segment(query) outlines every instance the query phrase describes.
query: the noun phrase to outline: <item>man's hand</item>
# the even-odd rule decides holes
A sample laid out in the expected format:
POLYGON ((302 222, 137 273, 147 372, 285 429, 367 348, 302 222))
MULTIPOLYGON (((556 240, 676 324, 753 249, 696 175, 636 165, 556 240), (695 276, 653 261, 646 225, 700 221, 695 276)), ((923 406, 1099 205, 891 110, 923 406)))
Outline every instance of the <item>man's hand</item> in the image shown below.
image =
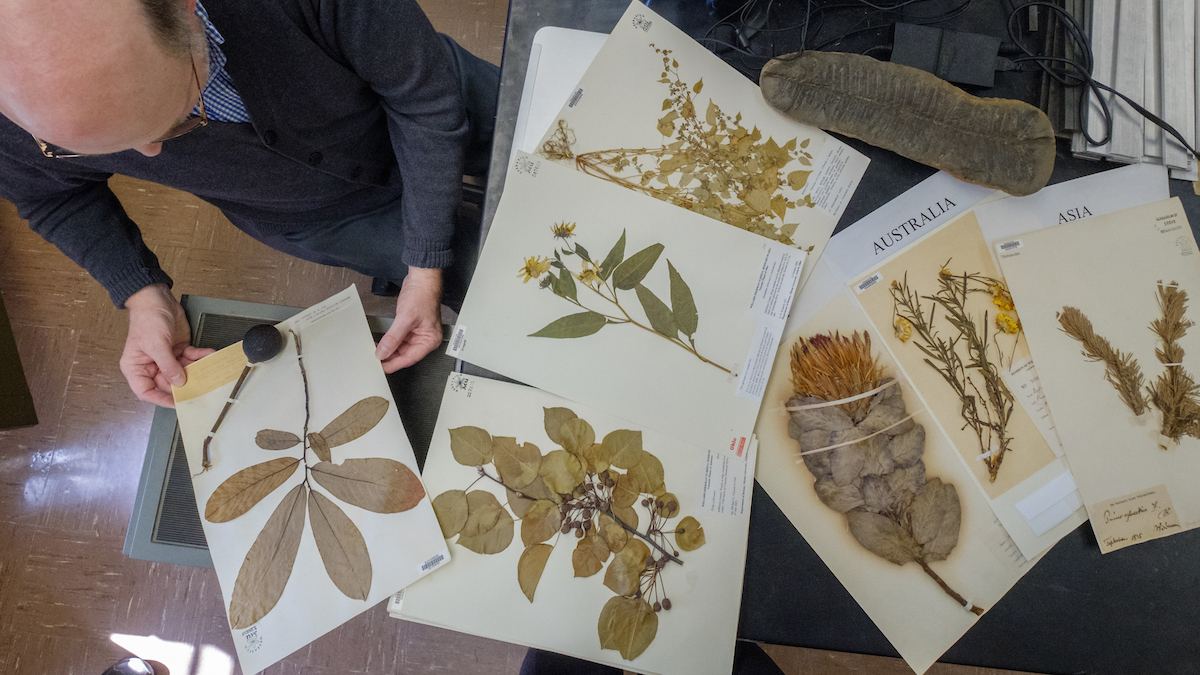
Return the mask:
POLYGON ((123 354, 120 360, 120 369, 138 399, 169 408, 175 407, 170 385, 181 386, 186 382, 185 366, 212 353, 213 349, 199 349, 190 345, 190 329, 183 309, 165 284, 155 284, 141 289, 127 299, 125 305, 129 312, 129 330, 123 354))
POLYGON ((414 364, 440 345, 443 338, 440 312, 442 284, 442 270, 434 268, 418 268, 410 267, 397 300, 396 317, 391 327, 379 342, 376 355, 382 362, 385 373, 391 373, 414 364))

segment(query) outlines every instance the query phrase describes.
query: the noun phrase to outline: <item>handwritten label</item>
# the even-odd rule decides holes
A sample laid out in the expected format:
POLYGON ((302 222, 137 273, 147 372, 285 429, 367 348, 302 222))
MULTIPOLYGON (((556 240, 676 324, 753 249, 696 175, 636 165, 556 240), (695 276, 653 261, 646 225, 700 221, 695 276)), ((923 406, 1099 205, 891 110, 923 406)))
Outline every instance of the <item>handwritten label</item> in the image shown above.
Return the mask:
POLYGON ((759 323, 741 372, 736 392, 736 396, 754 401, 758 401, 762 399, 778 347, 782 337, 781 327, 765 323, 759 323))
POLYGON ((1087 509, 1102 553, 1107 553, 1136 544, 1170 535, 1182 531, 1180 521, 1164 484, 1135 493, 1092 505, 1087 509))
POLYGON ((1026 413, 1030 416, 1042 437, 1058 457, 1062 457, 1064 453, 1050 411, 1049 406, 1031 356, 1016 363, 1009 371, 1001 372, 1002 379, 1009 389, 1018 399, 1026 413))
POLYGON ((701 506, 713 513, 725 514, 735 516, 743 515, 749 507, 753 479, 751 464, 744 456, 738 457, 709 450, 707 456, 701 506))
POLYGON ((787 319, 793 302, 807 253, 775 242, 767 242, 765 246, 766 250, 760 269, 760 273, 748 310, 751 317, 756 321, 766 321, 783 326, 787 319))

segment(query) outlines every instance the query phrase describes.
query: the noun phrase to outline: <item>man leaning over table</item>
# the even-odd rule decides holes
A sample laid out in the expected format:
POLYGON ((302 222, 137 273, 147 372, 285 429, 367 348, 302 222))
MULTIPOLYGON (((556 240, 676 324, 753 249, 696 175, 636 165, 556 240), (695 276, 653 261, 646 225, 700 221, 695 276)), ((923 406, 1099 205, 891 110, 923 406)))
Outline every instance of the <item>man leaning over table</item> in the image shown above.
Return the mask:
POLYGON ((170 385, 184 382, 183 367, 209 352, 191 347, 189 327, 166 274, 106 184, 111 174, 124 174, 184 190, 214 204, 240 229, 272 247, 310 261, 349 268, 400 285, 394 324, 376 350, 387 373, 413 364, 441 343, 440 303, 460 306, 478 245, 478 228, 455 228, 463 175, 486 172, 499 71, 435 32, 414 0, 0 0, 0 196, 11 200, 33 229, 89 272, 129 314, 129 332, 119 367, 139 399, 171 407, 170 385))

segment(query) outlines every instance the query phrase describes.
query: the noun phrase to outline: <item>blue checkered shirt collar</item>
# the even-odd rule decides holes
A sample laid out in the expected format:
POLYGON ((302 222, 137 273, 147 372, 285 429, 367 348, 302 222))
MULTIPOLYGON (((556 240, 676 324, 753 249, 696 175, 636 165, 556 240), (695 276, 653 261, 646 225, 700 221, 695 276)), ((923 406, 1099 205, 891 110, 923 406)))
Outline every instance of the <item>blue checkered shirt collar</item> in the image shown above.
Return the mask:
MULTIPOLYGON (((203 22, 209 54, 209 66, 207 82, 202 95, 207 115, 211 120, 225 122, 249 122, 250 118, 241 98, 233 86, 232 80, 225 70, 227 58, 219 47, 225 40, 211 22, 207 13, 201 3, 197 0, 196 14, 203 22)), ((192 114, 198 114, 198 105, 192 114)))

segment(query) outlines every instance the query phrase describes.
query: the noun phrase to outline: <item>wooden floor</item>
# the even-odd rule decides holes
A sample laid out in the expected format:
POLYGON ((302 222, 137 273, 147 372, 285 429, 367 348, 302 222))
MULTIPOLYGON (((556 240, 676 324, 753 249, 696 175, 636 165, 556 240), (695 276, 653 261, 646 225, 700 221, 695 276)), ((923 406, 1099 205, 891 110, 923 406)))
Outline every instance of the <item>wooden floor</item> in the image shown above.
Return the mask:
MULTIPOLYGON (((127 329, 125 314, 114 309, 103 289, 52 247, 30 232, 12 205, 0 199, 0 292, 8 309, 41 423, 37 427, 0 433, 0 671, 8 675, 96 675, 113 662, 133 653, 165 662, 175 675, 229 675, 238 671, 215 574, 209 570, 129 560, 121 552, 154 408, 132 396, 116 367, 127 329)), ((125 178, 114 178, 111 185, 176 283, 175 292, 302 307, 313 304, 353 283, 368 289, 370 280, 346 271, 305 263, 267 249, 234 229, 216 209, 184 193, 125 178)), ((519 671, 524 648, 393 620, 380 605, 266 671, 274 675, 309 675, 450 673, 512 675, 519 671)), ((435 25, 481 57, 500 62, 507 5, 503 0, 424 0, 423 4, 435 25)), ((788 674, 909 673, 899 660, 771 646, 768 651, 788 674)), ((1000 671, 939 665, 929 672, 939 675, 999 675, 1000 671)), ((392 303, 364 295, 369 312, 390 314, 392 303)))

